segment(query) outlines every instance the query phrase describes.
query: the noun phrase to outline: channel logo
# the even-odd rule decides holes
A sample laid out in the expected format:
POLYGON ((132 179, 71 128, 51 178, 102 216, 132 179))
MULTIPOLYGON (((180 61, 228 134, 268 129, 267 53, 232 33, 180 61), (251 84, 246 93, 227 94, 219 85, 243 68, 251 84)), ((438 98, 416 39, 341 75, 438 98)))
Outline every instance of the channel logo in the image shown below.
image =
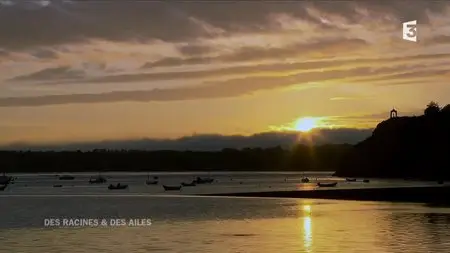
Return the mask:
POLYGON ((403 33, 403 40, 414 42, 417 42, 417 20, 413 20, 413 21, 404 22, 402 31, 403 33))

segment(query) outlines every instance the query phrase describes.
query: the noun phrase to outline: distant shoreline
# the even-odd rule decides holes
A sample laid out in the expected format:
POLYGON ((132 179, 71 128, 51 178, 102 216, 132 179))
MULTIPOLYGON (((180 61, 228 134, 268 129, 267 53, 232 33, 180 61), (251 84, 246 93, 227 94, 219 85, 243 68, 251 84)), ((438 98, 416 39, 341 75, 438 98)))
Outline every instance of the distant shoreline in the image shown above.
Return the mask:
POLYGON ((265 148, 224 149, 220 151, 211 152, 203 151, 176 151, 164 150, 156 151, 134 150, 95 150, 88 152, 77 151, 57 152, 51 152, 25 151, 21 152, 9 151, 0 151, 0 172, 14 173, 23 172, 87 172, 120 171, 148 172, 159 171, 175 172, 180 171, 274 171, 335 171, 342 155, 347 154, 353 146, 341 144, 312 147, 299 144, 291 149, 286 150, 281 147, 265 148))
POLYGON ((303 175, 301 174, 310 175, 327 175, 331 176, 335 171, 276 171, 246 170, 248 171, 232 170, 227 171, 221 170, 205 170, 191 171, 187 170, 173 171, 169 170, 165 171, 135 171, 131 170, 123 171, 100 171, 90 170, 88 171, 66 171, 64 172, 60 171, 56 172, 50 171, 32 171, 10 172, 6 172, 7 175, 19 175, 30 174, 34 175, 38 174, 51 175, 63 175, 67 174, 80 175, 103 174, 162 174, 192 174, 213 175, 244 174, 263 174, 270 175, 274 174, 283 175, 303 175))
POLYGON ((219 196, 242 197, 257 197, 280 198, 318 199, 342 200, 359 201, 373 201, 396 202, 421 203, 450 204, 450 200, 448 197, 450 194, 450 186, 416 186, 414 187, 401 187, 379 188, 344 189, 311 190, 293 191, 281 191, 259 192, 226 193, 212 194, 202 194, 202 196, 219 196))

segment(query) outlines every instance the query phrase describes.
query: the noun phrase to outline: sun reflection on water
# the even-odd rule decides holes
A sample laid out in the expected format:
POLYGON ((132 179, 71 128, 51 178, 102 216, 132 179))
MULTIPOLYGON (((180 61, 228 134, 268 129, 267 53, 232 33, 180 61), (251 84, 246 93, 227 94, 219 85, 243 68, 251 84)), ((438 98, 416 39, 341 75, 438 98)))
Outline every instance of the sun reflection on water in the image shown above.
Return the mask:
POLYGON ((309 205, 304 205, 303 208, 303 213, 302 217, 303 221, 303 238, 304 248, 306 252, 312 252, 312 244, 313 240, 312 235, 312 225, 311 210, 311 206, 309 205))

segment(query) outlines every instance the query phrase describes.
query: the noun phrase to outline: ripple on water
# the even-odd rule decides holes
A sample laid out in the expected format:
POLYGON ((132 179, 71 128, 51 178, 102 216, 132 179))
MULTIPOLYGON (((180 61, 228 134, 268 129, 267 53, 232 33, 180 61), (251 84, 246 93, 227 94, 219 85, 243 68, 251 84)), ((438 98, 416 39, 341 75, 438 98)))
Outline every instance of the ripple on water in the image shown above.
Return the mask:
POLYGON ((222 236, 233 237, 244 237, 257 236, 257 234, 247 234, 243 233, 229 234, 225 233, 227 234, 222 234, 222 236))

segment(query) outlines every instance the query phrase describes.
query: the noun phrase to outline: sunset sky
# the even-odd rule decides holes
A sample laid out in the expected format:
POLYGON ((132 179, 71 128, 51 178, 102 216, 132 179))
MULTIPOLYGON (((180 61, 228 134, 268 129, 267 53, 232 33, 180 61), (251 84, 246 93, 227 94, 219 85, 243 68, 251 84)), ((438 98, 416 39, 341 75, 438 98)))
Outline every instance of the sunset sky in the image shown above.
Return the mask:
POLYGON ((419 114, 431 99, 444 105, 450 102, 450 1, 314 1, 275 1, 271 2, 247 1, 113 1, 28 1, 0 0, 0 145, 19 142, 38 143, 136 139, 147 138, 175 138, 195 134, 246 135, 290 129, 300 117, 320 118, 320 127, 369 129, 388 116, 394 105, 401 115, 419 114), (402 21, 418 21, 418 43, 402 40, 402 21))

